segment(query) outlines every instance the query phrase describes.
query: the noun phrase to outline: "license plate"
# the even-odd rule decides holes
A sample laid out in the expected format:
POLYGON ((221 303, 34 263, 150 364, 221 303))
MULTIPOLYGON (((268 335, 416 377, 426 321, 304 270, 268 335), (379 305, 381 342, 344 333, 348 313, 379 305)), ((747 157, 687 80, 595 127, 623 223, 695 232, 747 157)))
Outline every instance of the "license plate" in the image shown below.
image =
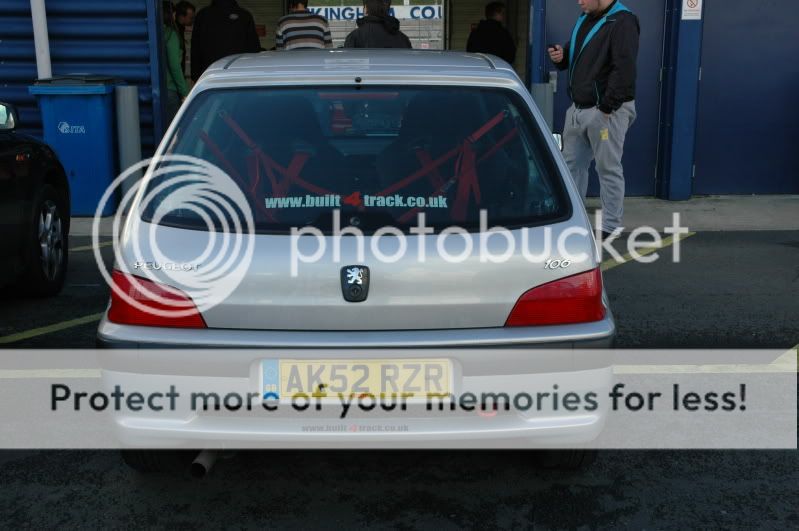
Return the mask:
POLYGON ((376 397, 428 398, 451 394, 452 386, 452 365, 450 360, 442 359, 417 360, 265 360, 261 362, 263 400, 285 400, 300 395, 328 398, 369 395, 376 397))

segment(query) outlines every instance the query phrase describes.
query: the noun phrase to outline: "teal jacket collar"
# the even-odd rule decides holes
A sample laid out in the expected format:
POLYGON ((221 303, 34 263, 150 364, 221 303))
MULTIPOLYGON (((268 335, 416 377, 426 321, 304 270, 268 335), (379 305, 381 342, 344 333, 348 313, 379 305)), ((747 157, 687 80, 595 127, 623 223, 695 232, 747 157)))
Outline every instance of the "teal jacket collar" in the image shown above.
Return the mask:
POLYGON ((599 31, 612 15, 622 12, 632 12, 618 0, 617 0, 610 10, 596 23, 586 37, 579 51, 575 51, 578 33, 581 26, 588 17, 588 15, 584 14, 580 16, 573 30, 570 43, 569 54, 569 76, 570 80, 576 64, 580 56, 587 45, 599 31))

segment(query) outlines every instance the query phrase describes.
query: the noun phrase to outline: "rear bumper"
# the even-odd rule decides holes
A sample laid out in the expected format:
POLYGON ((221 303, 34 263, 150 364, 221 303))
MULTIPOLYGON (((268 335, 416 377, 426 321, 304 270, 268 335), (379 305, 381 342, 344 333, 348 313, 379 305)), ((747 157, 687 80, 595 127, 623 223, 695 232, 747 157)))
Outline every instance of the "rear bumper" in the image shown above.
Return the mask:
POLYGON ((98 329, 97 346, 105 350, 101 355, 103 367, 109 370, 147 374, 241 377, 247 374, 254 360, 266 357, 262 350, 292 350, 292 357, 303 357, 299 350, 309 350, 314 359, 330 359, 359 356, 372 357, 375 348, 395 359, 420 357, 420 350, 436 350, 435 356, 451 356, 458 360, 464 375, 508 374, 558 372, 606 367, 610 364, 609 356, 599 351, 611 348, 615 335, 615 324, 610 314, 604 321, 582 325, 532 328, 363 332, 308 332, 209 330, 176 330, 118 325, 103 319, 98 329), (167 355, 157 349, 181 349, 167 355), (488 358, 485 349, 496 351, 488 358), (226 349, 224 356, 219 356, 218 349, 226 349))
MULTIPOLYGON (((158 448, 404 448, 548 448, 581 447, 596 439, 604 427, 608 413, 605 409, 571 412, 547 408, 543 411, 500 410, 496 412, 437 409, 436 404, 429 410, 425 404, 414 404, 406 411, 396 409, 386 413, 380 406, 367 412, 354 407, 342 418, 340 404, 326 403, 321 411, 315 411, 315 403, 306 410, 296 411, 291 404, 281 402, 278 411, 265 413, 259 403, 236 411, 199 411, 195 409, 182 409, 161 413, 116 413, 113 417, 115 433, 121 443, 128 446, 158 448)), ((613 376, 611 367, 554 374, 519 374, 507 377, 487 376, 459 376, 456 395, 507 392, 512 398, 522 392, 534 393, 538 390, 567 389, 582 396, 587 393, 608 394, 613 376)), ((182 390, 212 390, 223 397, 229 393, 244 396, 258 387, 256 374, 248 378, 157 376, 111 371, 103 371, 103 384, 108 391, 118 386, 124 389, 134 389, 147 395, 173 385, 182 390)))
MULTIPOLYGON (((266 359, 404 359, 447 358, 453 361, 455 392, 527 392, 559 386, 582 393, 607 393, 612 376, 610 353, 602 349, 611 347, 616 327, 610 315, 603 321, 585 325, 536 328, 365 332, 287 332, 223 330, 177 330, 117 325, 102 319, 97 338, 103 370, 103 386, 110 390, 117 385, 142 392, 158 391, 175 384, 184 389, 223 389, 243 394, 259 389, 260 361, 266 359)), ((222 415, 183 411, 147 415, 116 413, 113 418, 118 439, 124 444, 142 447, 268 448, 367 447, 395 448, 572 446, 583 444, 596 438, 603 428, 606 414, 602 411, 571 413, 560 410, 530 415, 512 409, 489 418, 475 413, 439 414, 416 410, 402 415, 369 415, 340 419, 338 410, 310 415, 284 413, 280 415, 226 413, 222 415)))
POLYGON ((114 324, 103 318, 98 328, 97 347, 107 350, 102 355, 104 367, 113 370, 154 374, 182 374, 188 366, 199 375, 241 376, 255 357, 264 358, 250 349, 275 349, 295 351, 303 349, 314 350, 314 358, 341 358, 343 350, 353 354, 370 349, 391 350, 394 358, 419 358, 419 349, 435 349, 440 357, 447 349, 456 352, 465 374, 496 374, 498 359, 505 360, 506 374, 575 370, 608 366, 609 362, 602 356, 588 353, 554 354, 554 350, 608 349, 612 346, 617 330, 612 316, 609 311, 604 320, 587 324, 538 327, 396 331, 265 331, 217 329, 191 330, 130 326, 114 324), (162 353, 147 353, 152 349, 192 349, 191 353, 180 352, 167 356, 162 353), (487 359, 475 349, 490 349, 499 351, 491 359, 487 359), (223 358, 214 351, 218 349, 229 350, 223 358), (139 351, 134 355, 129 352, 113 352, 119 349, 139 351), (529 349, 542 350, 539 354, 524 353, 529 349))

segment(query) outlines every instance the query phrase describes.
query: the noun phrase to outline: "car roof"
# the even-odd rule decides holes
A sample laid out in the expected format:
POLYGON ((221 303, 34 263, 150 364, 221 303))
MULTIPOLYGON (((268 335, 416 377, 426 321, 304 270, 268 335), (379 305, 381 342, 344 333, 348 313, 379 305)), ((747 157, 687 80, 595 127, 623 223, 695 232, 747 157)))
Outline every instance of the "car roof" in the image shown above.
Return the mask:
POLYGON ((230 56, 214 63, 203 75, 203 79, 212 78, 217 82, 222 82, 226 79, 232 81, 243 76, 270 77, 284 75, 311 75, 352 76, 375 74, 386 75, 399 74, 403 75, 438 76, 489 77, 519 80, 514 71, 505 61, 490 55, 450 51, 382 49, 347 49, 274 51, 230 56))

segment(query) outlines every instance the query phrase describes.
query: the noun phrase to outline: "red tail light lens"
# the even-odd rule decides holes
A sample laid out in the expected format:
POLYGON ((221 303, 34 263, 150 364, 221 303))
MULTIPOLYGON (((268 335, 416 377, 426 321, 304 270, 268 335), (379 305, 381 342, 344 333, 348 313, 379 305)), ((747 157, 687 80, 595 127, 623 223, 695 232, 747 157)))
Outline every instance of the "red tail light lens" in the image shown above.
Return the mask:
POLYGON ((189 328, 206 328, 206 324, 191 298, 180 290, 145 279, 126 274, 116 270, 112 272, 112 280, 117 289, 124 293, 137 304, 133 304, 128 298, 120 296, 116 289, 112 289, 111 296, 111 304, 108 314, 108 318, 111 322, 130 325, 147 326, 189 328))
POLYGON ((506 322, 505 326, 533 326, 571 324, 600 321, 605 317, 605 308, 602 301, 602 279, 600 269, 597 269, 548 283, 530 290, 523 294, 516 304, 506 322))

